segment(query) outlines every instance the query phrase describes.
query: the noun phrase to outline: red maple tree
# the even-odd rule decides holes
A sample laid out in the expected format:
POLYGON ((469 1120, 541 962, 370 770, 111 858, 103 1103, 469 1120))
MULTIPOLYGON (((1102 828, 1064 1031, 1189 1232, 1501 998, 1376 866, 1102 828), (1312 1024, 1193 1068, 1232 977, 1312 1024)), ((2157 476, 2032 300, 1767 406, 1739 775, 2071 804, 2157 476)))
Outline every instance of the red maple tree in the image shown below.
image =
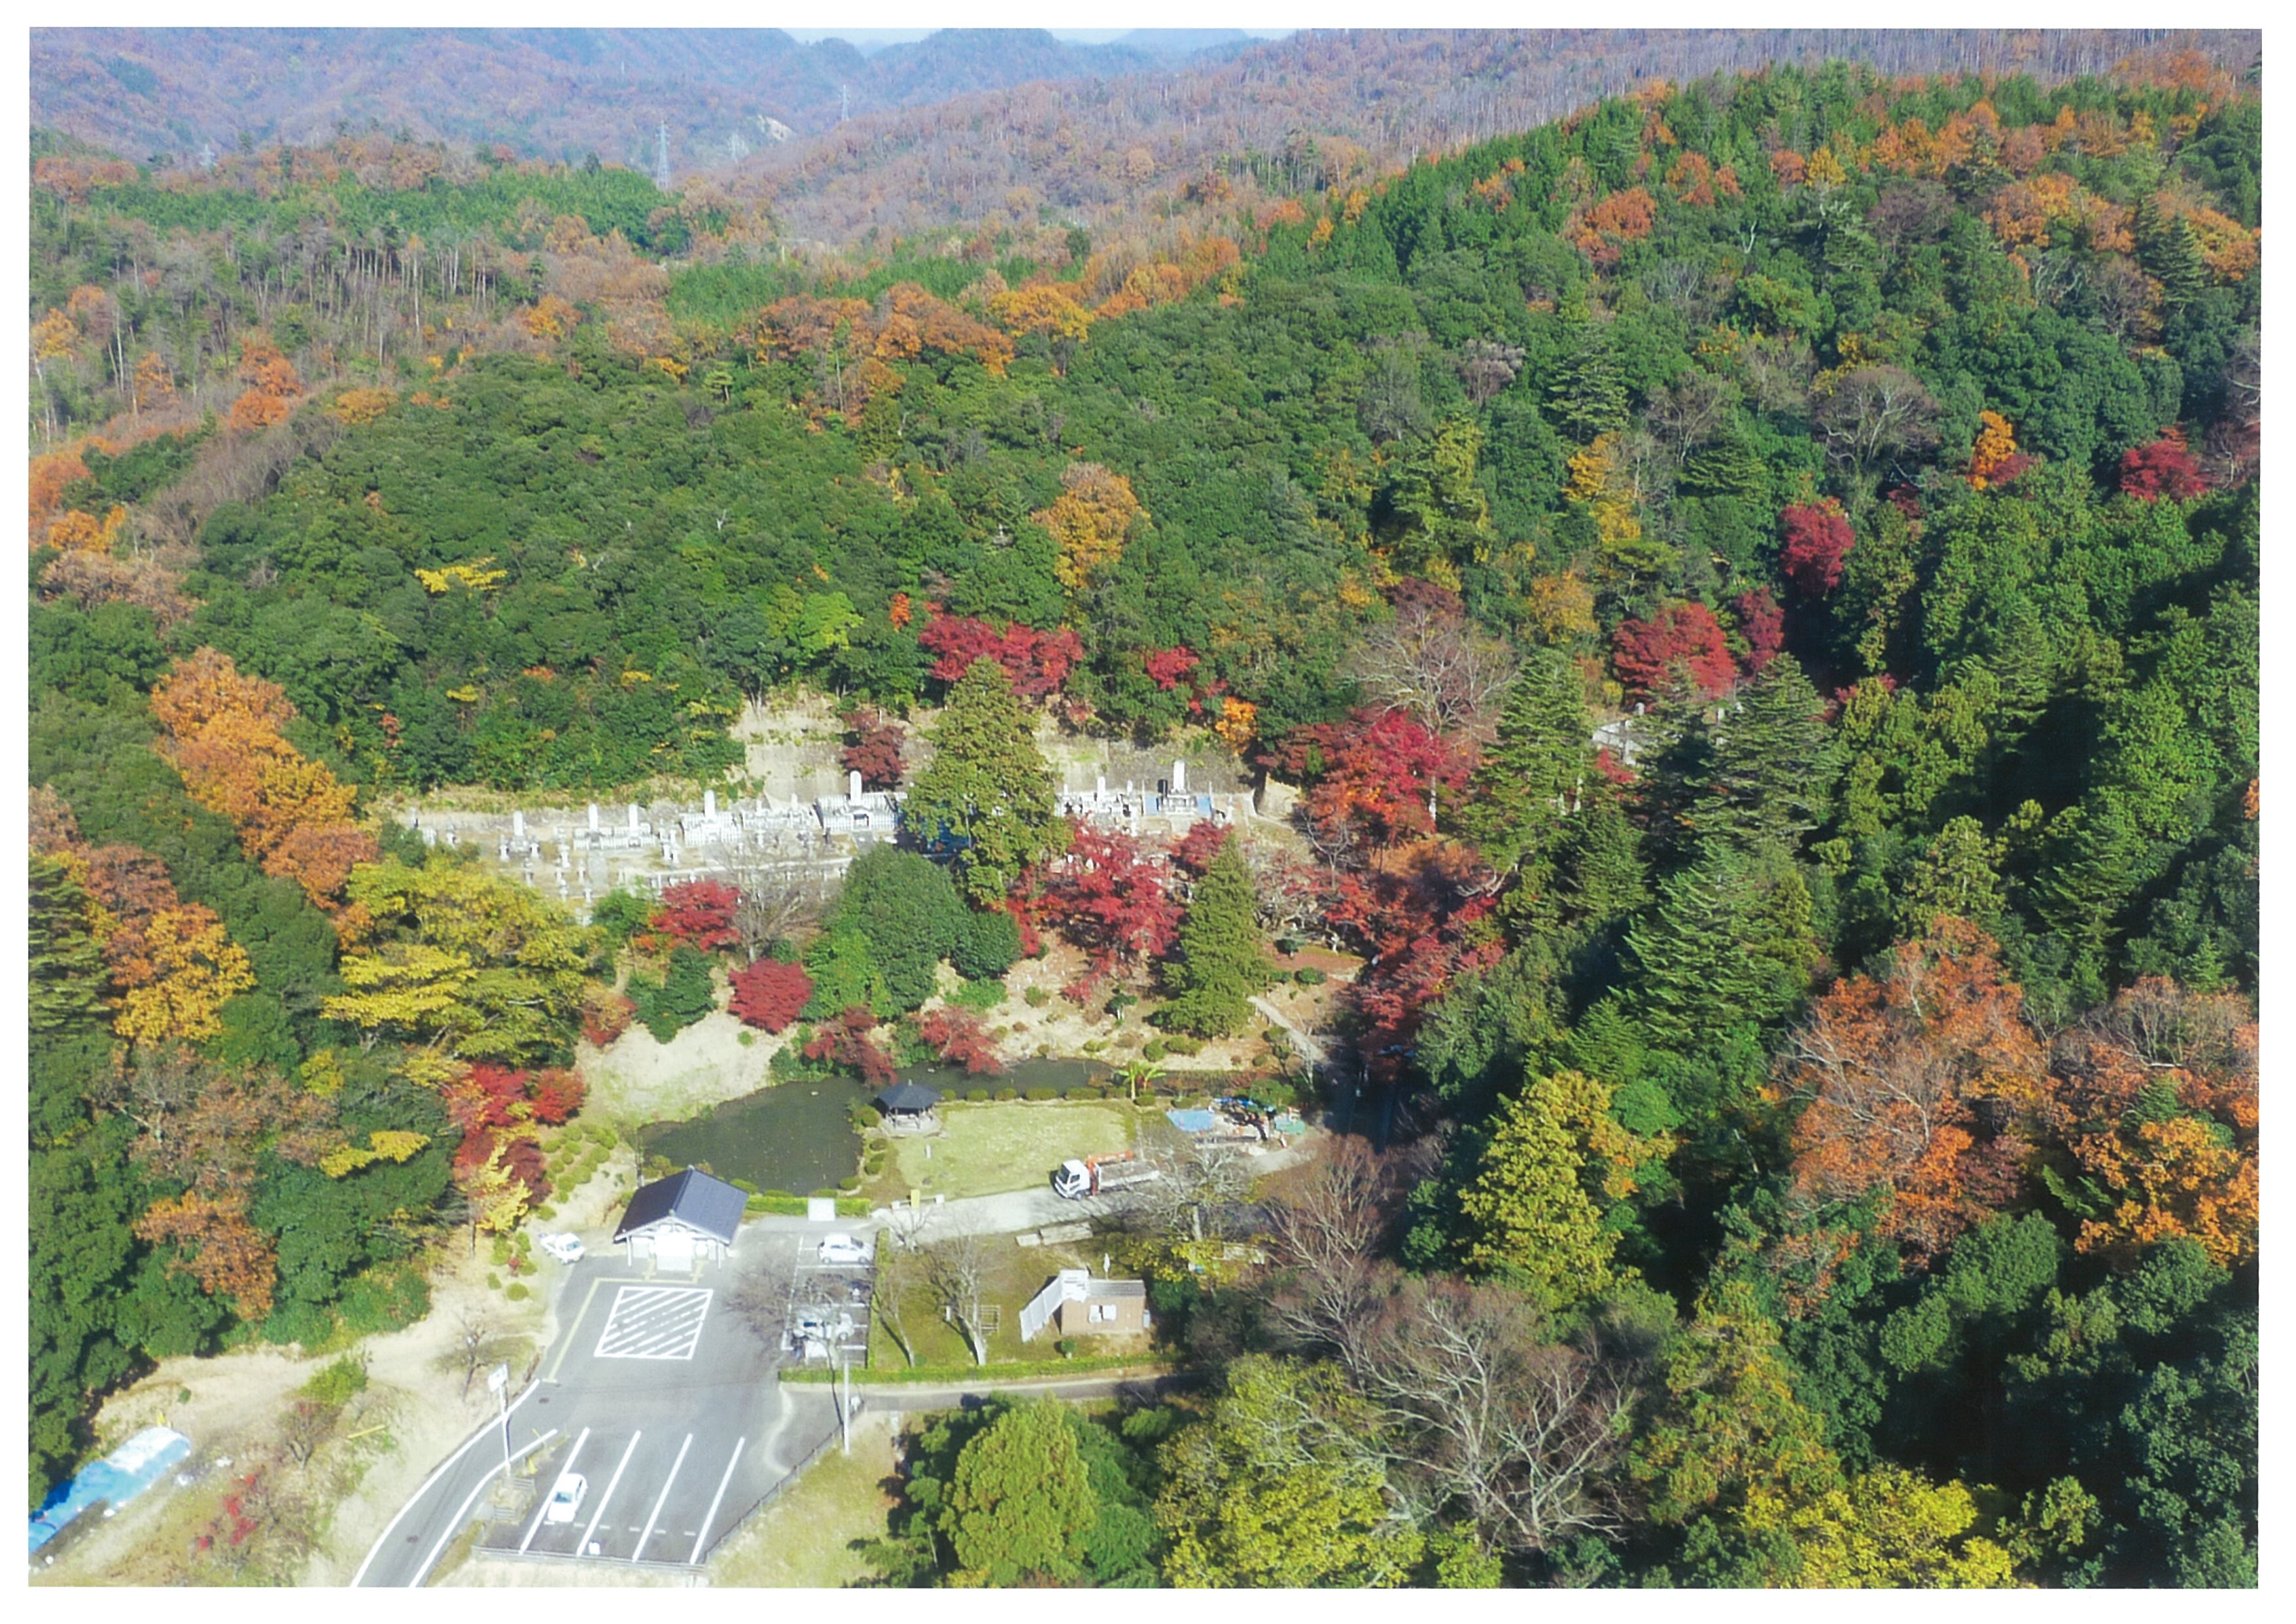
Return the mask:
POLYGON ((795 1021, 812 996, 813 981, 802 964, 760 959, 732 973, 730 1012, 744 1023, 777 1035, 795 1021))
POLYGON ((833 1065, 859 1073, 866 1084, 875 1087, 892 1081, 897 1070, 890 1058, 876 1045, 870 1035, 878 1022, 875 1014, 865 1006, 853 1006, 819 1026, 801 1051, 807 1059, 828 1061, 833 1065))
POLYGON ((929 672, 934 680, 953 685, 978 659, 994 659, 1004 668, 1016 695, 1037 699, 1056 692, 1084 654, 1080 639, 1075 630, 1064 627, 1047 633, 1012 621, 1001 632, 986 620, 964 617, 940 616, 932 619, 919 635, 919 645, 937 657, 929 672))
POLYGON ((898 788, 906 770, 904 751, 906 730, 872 707, 862 707, 840 718, 851 737, 840 750, 840 765, 846 771, 861 773, 864 790, 882 791, 898 788))
POLYGON ((1065 993, 1080 1003, 1088 999, 1108 976, 1168 953, 1177 936, 1182 911, 1168 888, 1161 865, 1132 835, 1073 822, 1070 844, 1050 874, 1039 906, 1040 916, 1087 953, 1089 969, 1065 993))
POLYGON ((734 919, 742 897, 738 888, 721 881, 703 880, 672 885, 662 890, 660 905, 648 922, 650 932, 664 942, 681 942, 704 951, 732 947, 740 940, 734 919))
POLYGON ((1786 508, 1781 517, 1784 534, 1780 562, 1789 580, 1807 597, 1823 597, 1837 586, 1842 577, 1842 561, 1856 541, 1849 520, 1835 504, 1801 504, 1786 508))
POLYGON ((1310 786, 1306 808, 1318 847, 1328 858, 1359 862, 1373 849, 1382 849, 1434 833, 1429 797, 1455 802, 1463 794, 1472 760, 1403 711, 1364 708, 1340 722, 1295 728, 1263 761, 1273 772, 1310 786))
POLYGON ((1732 605, 1749 649, 1742 668, 1749 677, 1761 671, 1783 648, 1784 634, 1783 612, 1767 587, 1759 587, 1738 595, 1732 605))
POLYGON ((1381 855, 1365 873, 1343 874, 1325 921, 1346 934, 1368 957, 1348 997, 1367 1026, 1359 1046, 1375 1078, 1393 1077, 1416 1035, 1425 1010, 1458 976, 1496 962, 1505 948, 1478 925, 1496 905, 1491 876, 1468 849, 1447 842, 1423 840, 1381 855))
POLYGON ((1710 698, 1726 693, 1736 677, 1736 668, 1729 654, 1722 627, 1706 604, 1693 602, 1669 605, 1648 621, 1630 619, 1620 623, 1613 637, 1612 661, 1623 686, 1633 695, 1647 698, 1665 693, 1676 666, 1683 666, 1700 692, 1710 698))
POLYGON ((1003 1070, 1002 1059, 979 1015, 964 1010, 943 1008, 919 1016, 917 1022, 918 1036, 945 1062, 961 1066, 971 1075, 989 1075, 1003 1070))
POLYGON ((2120 471, 2120 489, 2149 504, 2164 497, 2183 501, 2207 491, 2209 483, 2192 456, 2181 429, 2172 426, 2163 430, 2155 442, 2123 452, 2120 471))

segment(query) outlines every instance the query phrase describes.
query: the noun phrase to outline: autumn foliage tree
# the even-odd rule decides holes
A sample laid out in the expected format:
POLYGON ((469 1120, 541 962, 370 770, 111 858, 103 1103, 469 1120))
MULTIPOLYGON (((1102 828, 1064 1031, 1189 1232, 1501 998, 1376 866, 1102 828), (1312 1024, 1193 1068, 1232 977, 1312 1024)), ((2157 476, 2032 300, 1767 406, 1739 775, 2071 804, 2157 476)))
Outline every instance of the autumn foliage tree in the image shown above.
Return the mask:
POLYGON ((1063 627, 1048 633, 1013 621, 1001 633, 987 621, 964 617, 935 616, 918 635, 919 645, 936 657, 929 673, 934 680, 955 685, 979 659, 993 660, 1006 671, 1013 694, 1034 700, 1056 692, 1083 657, 1082 642, 1074 629, 1063 627))
POLYGON ((1067 851, 1054 864, 1040 906, 1040 916, 1086 951, 1091 964, 1086 975, 1068 991, 1080 1002, 1086 1000, 1108 975, 1133 970, 1168 952, 1177 938, 1182 911, 1168 888, 1161 865, 1133 837, 1122 832, 1075 822, 1067 851))
POLYGON ((167 732, 159 748, 178 772, 193 800, 232 822, 245 852, 268 873, 292 878, 321 907, 334 908, 353 868, 375 858, 375 841, 351 820, 356 791, 321 763, 309 760, 281 734, 296 713, 279 685, 241 675, 229 656, 204 647, 175 667, 151 692, 151 709, 167 732))
POLYGON ((2047 1177, 2082 1220, 2076 1246, 2127 1263, 2151 1243, 2178 1235, 2195 1241, 2221 1266, 2238 1265, 2256 1256, 2259 1217, 2259 1028, 2239 994, 2193 992, 2160 977, 2147 977, 2123 991, 2058 1041, 2053 1089, 2044 1113, 2052 1146, 2070 1162, 2070 1178, 2047 1177))
POLYGON ((906 731, 873 707, 863 706, 842 716, 849 737, 840 750, 840 762, 845 771, 861 773, 864 791, 888 791, 898 787, 906 768, 904 756, 906 731))
POLYGON ((1400 710, 1379 711, 1365 708, 1342 720, 1295 729, 1264 760, 1271 771, 1309 786, 1306 812, 1319 850, 1329 858, 1362 860, 1370 851, 1432 834, 1435 816, 1430 799, 1456 800, 1464 791, 1470 762, 1413 717, 1400 710))
POLYGON ((701 880, 667 886, 661 893, 660 905, 648 921, 650 932, 663 944, 683 943, 706 952, 736 947, 740 939, 734 922, 742 894, 736 887, 718 880, 701 880))
POLYGON ((2121 491, 2148 504, 2164 497, 2180 502, 2206 492, 2209 484, 2191 454, 2181 430, 2171 425, 2152 442, 2123 452, 2118 481, 2121 491))
POLYGON ((1612 662, 1623 686, 1632 694, 1645 698, 1666 693, 1677 666, 1685 669, 1699 692, 1710 697, 1727 692, 1737 673, 1720 625, 1706 604, 1693 602, 1673 604, 1647 620, 1630 619, 1621 622, 1613 636, 1612 662))
POLYGON ((1846 977, 1818 1001, 1809 1020, 1796 1032, 1784 1066, 1788 1088, 1805 1103, 1792 1131, 1795 1189, 1820 1203, 1880 1200, 1877 1228, 1920 1256, 1932 1256, 2013 1199, 2046 1087, 2042 1047, 2023 1016, 2021 990, 2003 976, 1995 942, 1965 922, 1940 915, 1922 939, 1899 945, 1882 975, 1846 977))
POLYGON ((1071 594, 1083 594, 1113 570, 1128 541, 1147 517, 1128 480, 1097 463, 1071 463, 1062 470, 1062 494, 1046 508, 1031 515, 1052 535, 1058 549, 1054 575, 1071 594))
POLYGON ((302 381, 268 333, 257 330, 242 334, 238 378, 248 389, 233 405, 229 418, 233 428, 243 431, 266 428, 283 420, 292 411, 292 403, 302 392, 302 381))
POLYGON ((1844 557, 1854 545, 1855 537, 1847 516, 1830 502, 1824 504, 1801 504, 1786 508, 1781 517, 1783 534, 1781 565, 1789 581, 1807 598, 1821 598, 1831 593, 1842 579, 1844 557))
POLYGON ((814 982, 802 964, 763 958, 732 972, 730 1012, 743 1023, 773 1033, 780 1033, 796 1020, 812 997, 814 982))

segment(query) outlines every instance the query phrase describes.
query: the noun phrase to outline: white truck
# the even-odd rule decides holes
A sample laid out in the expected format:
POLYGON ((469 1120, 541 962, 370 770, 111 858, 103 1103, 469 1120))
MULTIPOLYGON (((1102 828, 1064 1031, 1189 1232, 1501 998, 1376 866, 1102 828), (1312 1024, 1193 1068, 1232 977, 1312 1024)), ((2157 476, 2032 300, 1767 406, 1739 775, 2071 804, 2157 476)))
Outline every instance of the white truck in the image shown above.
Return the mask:
POLYGON ((1128 1152, 1066 1161, 1052 1176, 1052 1186, 1056 1195, 1073 1200, 1101 1194, 1150 1182, 1160 1177, 1159 1170, 1128 1152))

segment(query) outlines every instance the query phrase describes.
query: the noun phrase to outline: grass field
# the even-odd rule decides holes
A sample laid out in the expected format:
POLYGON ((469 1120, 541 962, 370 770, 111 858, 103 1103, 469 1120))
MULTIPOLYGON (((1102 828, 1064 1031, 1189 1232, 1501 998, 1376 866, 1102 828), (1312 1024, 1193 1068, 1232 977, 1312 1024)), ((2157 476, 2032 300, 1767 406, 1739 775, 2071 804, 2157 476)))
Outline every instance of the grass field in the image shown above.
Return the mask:
POLYGON ((865 1415, 857 1424, 849 1457, 832 1447, 810 1466, 796 1484, 734 1537, 710 1564, 712 1584, 717 1587, 845 1588, 874 1571, 849 1546, 853 1541, 883 1537, 891 1500, 881 1485, 895 1472, 890 1415, 865 1415))
MULTIPOLYGON (((1085 1267, 1100 1275, 1104 1253, 1098 1242, 1030 1248, 1019 1248, 1009 1236, 990 1238, 986 1250, 987 1270, 981 1284, 981 1300, 995 1307, 996 1327, 988 1337, 990 1361, 1058 1361, 1057 1338, 1047 1333, 1025 1345, 1020 1339, 1019 1311, 1061 1268, 1085 1267)), ((937 1300, 922 1268, 910 1270, 904 1319, 922 1364, 970 1366, 973 1357, 960 1331, 941 1318, 937 1300)), ((870 1363, 872 1368, 896 1372, 906 1364, 889 1332, 872 1316, 870 1363)), ((1095 1354, 1130 1351, 1131 1342, 1119 1346, 1111 1338, 1105 1347, 1095 1342, 1086 1349, 1095 1354)), ((881 1271, 878 1289, 885 1290, 885 1276, 881 1271)))
POLYGON ((1134 1112, 1120 1103, 1003 1103, 943 1105, 944 1132, 931 1138, 900 1138, 893 1141, 896 1188, 955 1199, 1031 1188, 1046 1182, 1053 1169, 1064 1160, 1129 1148, 1134 1112))

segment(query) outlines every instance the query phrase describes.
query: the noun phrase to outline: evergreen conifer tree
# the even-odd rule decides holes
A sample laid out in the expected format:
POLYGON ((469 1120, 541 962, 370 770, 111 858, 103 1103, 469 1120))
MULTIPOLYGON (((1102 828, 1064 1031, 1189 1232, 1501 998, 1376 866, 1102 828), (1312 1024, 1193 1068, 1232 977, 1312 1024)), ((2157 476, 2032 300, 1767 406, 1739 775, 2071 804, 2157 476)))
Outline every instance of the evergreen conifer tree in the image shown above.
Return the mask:
POLYGON ((56 1032, 94 1023, 100 1014, 105 969, 89 925, 89 899, 86 888, 65 863, 51 856, 34 852, 30 858, 29 985, 29 1026, 34 1033, 56 1032))
POLYGON ((1575 668, 1559 652, 1549 650, 1534 656, 1507 693, 1494 738, 1471 784, 1472 798, 1461 816, 1462 832, 1480 848, 1487 863, 1502 874, 1547 856, 1579 801, 1592 765, 1592 750, 1581 684, 1575 668))
POLYGON ((1787 844, 1823 823, 1831 807, 1838 768, 1824 716, 1824 703, 1792 655, 1779 654, 1751 679, 1709 731, 1710 757, 1702 793, 1686 812, 1694 833, 1702 839, 1725 838, 1751 851, 1767 845, 1787 844))
POLYGON ((1014 1405, 964 1446, 947 1493, 941 1524, 961 1566, 953 1581, 961 1586, 1011 1587, 1029 1580, 1072 1581, 1081 1577, 1085 1537, 1097 1520, 1099 1506, 1073 1430, 1058 1401, 1014 1405))
POLYGON ((915 778, 903 811, 914 833, 928 845, 945 839, 957 842, 956 860, 959 886, 978 906, 994 906, 1009 897, 1024 871, 1064 849, 1069 827, 1057 812, 1057 787, 1001 664, 986 657, 975 660, 951 690, 947 709, 933 729, 934 760, 915 778))
POLYGON ((1250 997, 1267 986, 1269 974, 1257 921, 1255 896, 1236 837, 1228 837, 1197 884, 1179 932, 1179 956, 1166 967, 1166 979, 1175 996, 1166 1013, 1167 1022, 1177 1029, 1205 1037, 1226 1036, 1241 1029, 1250 1018, 1250 997))
POLYGON ((1566 310, 1566 349, 1548 386, 1549 416, 1562 434, 1580 444, 1589 443, 1604 431, 1622 427, 1627 421, 1628 394, 1604 325, 1592 318, 1582 301, 1566 310))

